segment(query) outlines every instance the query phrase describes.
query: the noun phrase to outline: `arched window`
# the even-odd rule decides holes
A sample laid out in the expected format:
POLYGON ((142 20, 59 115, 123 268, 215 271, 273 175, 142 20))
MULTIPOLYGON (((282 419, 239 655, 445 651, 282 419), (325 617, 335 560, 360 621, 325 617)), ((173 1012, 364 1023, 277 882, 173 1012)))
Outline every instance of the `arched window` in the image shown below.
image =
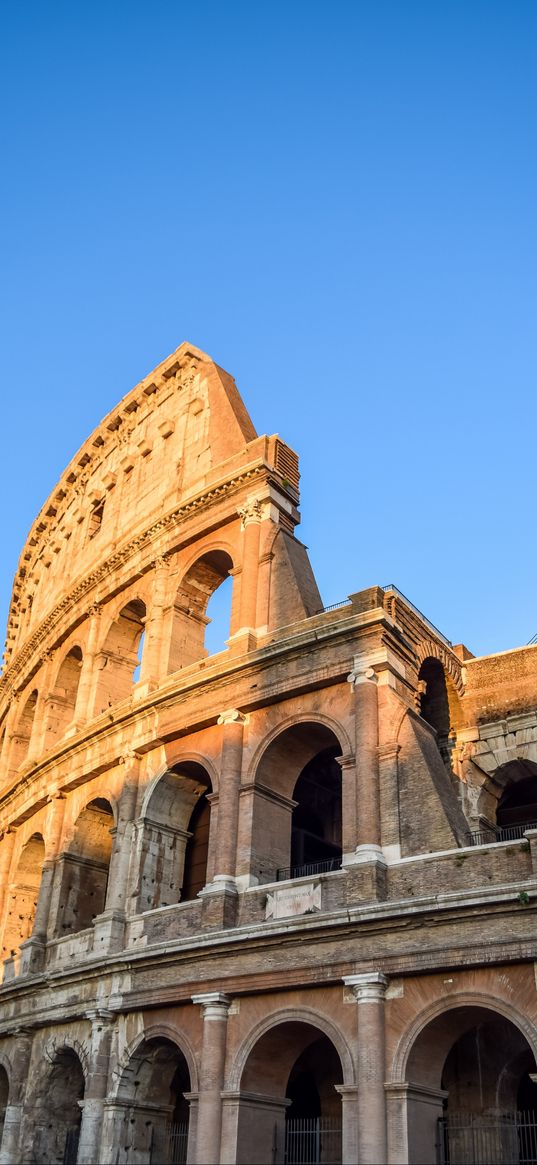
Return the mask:
POLYGON ((111 829, 115 826, 111 804, 105 798, 96 798, 86 806, 77 819, 75 829, 67 849, 60 857, 57 867, 57 876, 60 882, 55 930, 57 936, 77 932, 90 926, 96 916, 102 913, 105 908, 112 843, 111 829))
POLYGON ((99 669, 99 678, 96 695, 95 711, 97 715, 118 703, 129 698, 141 663, 140 648, 143 635, 146 616, 146 607, 142 600, 132 600, 120 612, 109 631, 102 649, 96 661, 99 669))
POLYGON ((440 660, 430 657, 423 661, 419 672, 418 681, 420 696, 420 715, 435 729, 438 748, 445 763, 451 768, 452 733, 458 718, 458 697, 451 677, 447 675, 440 660))
POLYGON ((158 1037, 143 1040, 120 1079, 118 1091, 119 1109, 114 1118, 112 1133, 113 1142, 110 1148, 110 1160, 118 1161, 135 1160, 141 1162, 151 1161, 163 1165, 182 1165, 187 1159, 187 1147, 189 1127, 189 1104, 186 1098, 192 1087, 188 1064, 182 1051, 168 1038, 158 1037), (135 1148, 135 1158, 125 1154, 125 1146, 129 1144, 135 1148))
POLYGON ((13 735, 13 748, 11 764, 13 769, 18 770, 28 757, 35 716, 38 694, 37 690, 33 690, 27 699, 24 705, 13 735))
POLYGON ((268 745, 258 763, 253 794, 251 859, 250 870, 237 865, 239 874, 248 872, 262 882, 285 879, 335 869, 341 865, 342 843, 342 804, 341 769, 335 758, 342 753, 341 745, 333 730, 321 723, 306 720, 286 728, 268 745))
POLYGON ((71 1048, 65 1047, 56 1051, 50 1071, 42 1064, 43 1075, 35 1091, 32 1110, 34 1135, 31 1160, 38 1165, 45 1165, 49 1162, 62 1162, 66 1165, 75 1165, 77 1158, 82 1111, 80 1102, 84 1100, 85 1080, 80 1059, 71 1048))
POLYGON ((47 702, 48 707, 47 722, 47 733, 46 746, 63 736, 74 718, 78 688, 82 663, 82 652, 79 646, 74 646, 65 657, 59 669, 54 689, 47 702))
POLYGON ((6 1112, 9 1100, 9 1080, 5 1068, 0 1065, 0 1146, 1 1143, 6 1112))
POLYGON ((42 836, 36 833, 31 837, 22 850, 13 883, 9 887, 7 902, 7 911, 3 943, 3 959, 18 955, 22 943, 31 936, 32 932, 41 881, 42 868, 45 856, 45 846, 42 836))
POLYGON ((193 898, 206 883, 206 877, 210 822, 210 803, 207 797, 211 790, 211 784, 205 769, 197 762, 183 762, 164 774, 153 790, 145 810, 140 891, 138 906, 140 910, 153 909, 193 898))
POLYGON ((222 586, 230 576, 234 564, 228 554, 218 549, 200 557, 187 573, 179 587, 176 595, 168 667, 169 674, 201 659, 216 650, 223 650, 230 631, 232 588, 231 581, 226 587, 222 586), (206 634, 207 629, 215 615, 215 633, 206 634))
POLYGON ((497 806, 496 822, 504 837, 521 837, 525 829, 537 826, 537 764, 531 761, 521 760, 510 762, 496 772, 496 780, 501 779, 504 787, 497 806))

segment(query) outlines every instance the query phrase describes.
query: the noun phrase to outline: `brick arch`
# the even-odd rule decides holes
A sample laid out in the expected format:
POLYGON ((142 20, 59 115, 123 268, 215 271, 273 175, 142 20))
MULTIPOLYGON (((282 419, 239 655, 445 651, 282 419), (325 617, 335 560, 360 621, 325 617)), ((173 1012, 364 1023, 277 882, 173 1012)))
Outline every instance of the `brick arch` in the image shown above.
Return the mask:
POLYGON ((433 658, 439 660, 443 667, 445 672, 449 676, 453 683, 459 697, 463 697, 465 689, 462 677, 462 668, 457 658, 434 640, 430 639, 420 641, 416 649, 416 655, 418 662, 418 673, 424 661, 428 658, 433 658))
POLYGON ((180 1032, 171 1024, 161 1022, 151 1024, 141 1032, 128 1044, 123 1053, 114 1074, 117 1081, 110 1094, 111 1098, 116 1099, 120 1097, 123 1079, 126 1072, 128 1072, 137 1052, 145 1042, 156 1039, 165 1039, 170 1041, 184 1057, 187 1065, 190 1077, 190 1088, 191 1092, 197 1092, 199 1087, 199 1075, 197 1063, 193 1047, 184 1032, 180 1032))
POLYGON ((151 598, 145 591, 145 587, 134 585, 123 590, 114 599, 103 601, 99 642, 97 646, 97 652, 104 648, 111 630, 125 608, 129 607, 130 604, 138 602, 143 604, 147 614, 150 608, 151 598))
POLYGON ((393 1058, 392 1069, 389 1075, 390 1082, 405 1082, 409 1059, 416 1042, 432 1021, 449 1012, 461 1008, 479 1008, 490 1012, 491 1018, 497 1016, 508 1020, 519 1030, 526 1040, 537 1061, 537 1028, 516 1008, 510 1003, 482 991, 462 991, 451 994, 448 998, 436 1000, 420 1011, 400 1039, 393 1058))
POLYGON ((292 1023, 304 1024, 314 1028, 330 1040, 340 1058, 344 1086, 355 1084, 355 1067, 350 1048, 342 1031, 332 1020, 312 1009, 304 1007, 289 1007, 278 1011, 258 1022, 242 1043, 235 1057, 226 1087, 232 1091, 239 1091, 242 1077, 250 1055, 261 1038, 269 1032, 281 1025, 292 1023))
POLYGON ((158 771, 152 778, 145 790, 139 816, 143 817, 146 813, 152 797, 160 781, 170 770, 183 764, 193 763, 205 769, 211 782, 213 793, 218 790, 218 777, 214 764, 201 754, 194 752, 187 752, 168 759, 166 764, 159 767, 158 771))
POLYGON ((346 730, 340 722, 313 709, 311 713, 306 712, 293 715, 285 718, 268 733, 259 744, 251 760, 248 768, 247 779, 254 781, 260 764, 266 751, 282 733, 293 727, 308 723, 320 725, 330 730, 341 744, 341 754, 345 756, 354 754, 354 748, 346 730))
POLYGON ((205 556, 214 552, 221 552, 227 554, 232 561, 233 567, 237 567, 238 549, 237 544, 217 536, 202 538, 192 549, 192 551, 188 558, 185 558, 180 568, 176 570, 176 574, 172 584, 176 590, 188 574, 197 561, 205 556))

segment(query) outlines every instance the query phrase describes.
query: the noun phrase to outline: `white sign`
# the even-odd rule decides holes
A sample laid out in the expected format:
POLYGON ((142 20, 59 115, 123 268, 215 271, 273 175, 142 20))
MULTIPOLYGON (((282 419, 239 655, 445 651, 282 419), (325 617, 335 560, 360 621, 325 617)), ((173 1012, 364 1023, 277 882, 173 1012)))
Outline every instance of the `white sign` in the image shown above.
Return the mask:
POLYGON ((310 883, 296 888, 290 887, 277 890, 267 896, 266 917, 275 919, 302 915, 316 912, 321 910, 321 884, 310 883))

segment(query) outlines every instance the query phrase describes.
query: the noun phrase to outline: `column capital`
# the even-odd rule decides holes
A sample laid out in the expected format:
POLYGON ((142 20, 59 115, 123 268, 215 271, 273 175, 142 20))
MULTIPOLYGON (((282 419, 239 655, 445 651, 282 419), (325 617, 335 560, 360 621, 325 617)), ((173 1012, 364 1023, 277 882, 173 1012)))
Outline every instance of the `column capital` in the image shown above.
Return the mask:
POLYGON ((102 604, 95 602, 87 608, 87 612, 86 613, 88 618, 94 617, 97 618, 101 616, 102 612, 102 604))
POLYGON ((90 1021, 95 1026, 99 1025, 104 1026, 113 1023, 117 1017, 117 1013, 109 1009, 102 1007, 104 1008, 98 1008, 88 1009, 84 1014, 86 1019, 90 1021))
POLYGON ((356 660, 353 669, 347 677, 347 681, 354 688, 363 683, 369 683, 374 685, 378 685, 378 678, 376 673, 373 668, 366 665, 362 665, 356 660))
POLYGON ((383 1002, 388 984, 388 977, 380 971, 368 972, 344 977, 343 982, 345 986, 351 989, 357 1003, 376 1002, 383 1002))
POLYGON ((219 992, 210 992, 192 996, 192 1002, 201 1005, 203 1018, 204 1020, 227 1020, 229 1009, 231 1005, 231 1001, 226 994, 219 992))
POLYGON ((241 528, 244 530, 248 525, 260 523, 263 518, 263 504, 258 498, 252 497, 247 499, 243 505, 237 508, 237 512, 241 520, 241 528))
POLYGON ((236 709, 226 709, 218 716, 217 725, 223 725, 231 723, 237 723, 244 724, 248 723, 248 715, 242 713, 236 709))
POLYGON ((354 753, 347 753, 334 758, 336 762, 341 768, 342 770, 345 769, 354 768, 356 763, 356 758, 354 753))

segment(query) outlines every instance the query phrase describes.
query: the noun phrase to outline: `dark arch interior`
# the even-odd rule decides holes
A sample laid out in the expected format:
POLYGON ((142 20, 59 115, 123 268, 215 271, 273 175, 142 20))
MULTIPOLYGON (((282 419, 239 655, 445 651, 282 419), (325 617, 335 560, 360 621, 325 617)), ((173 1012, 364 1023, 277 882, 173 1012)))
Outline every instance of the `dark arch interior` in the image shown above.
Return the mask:
POLYGON ((297 802, 292 815, 291 850, 291 866, 295 868, 327 861, 339 862, 341 858, 341 769, 335 758, 340 752, 339 746, 332 746, 317 754, 303 769, 296 783, 292 798, 297 802))
POLYGON ((165 1037, 155 1037, 143 1041, 126 1070, 120 1086, 119 1095, 126 1104, 123 1125, 119 1119, 114 1133, 120 1143, 113 1160, 129 1160, 150 1161, 158 1165, 179 1165, 186 1160, 189 1114, 189 1104, 187 1097, 191 1090, 190 1074, 185 1056, 175 1043, 165 1037), (137 1156, 131 1156, 133 1149, 137 1156))
POLYGON ((436 730, 438 748, 444 760, 449 761, 450 755, 448 744, 450 728, 450 712, 447 685, 444 669, 440 661, 434 658, 428 658, 423 662, 418 675, 421 690, 420 701, 420 715, 436 730))
POLYGON ((0 1067, 0 1139, 5 1118, 6 1110, 8 1104, 9 1094, 9 1082, 6 1070, 1 1064, 0 1067))
POLYGON ((512 762, 508 767, 508 780, 498 804, 497 813, 497 823, 500 828, 507 828, 517 826, 527 826, 537 823, 537 765, 527 761, 512 762))
POLYGON ((64 853, 60 871, 61 878, 56 931, 58 935, 77 932, 91 926, 96 916, 105 910, 112 845, 112 830, 115 823, 111 804, 104 798, 94 798, 79 815, 68 850, 64 853))
POLYGON ((76 1163, 82 1111, 79 1102, 84 1099, 85 1079, 80 1059, 71 1048, 62 1048, 56 1052, 50 1071, 45 1073, 36 1097, 36 1117, 32 1159, 35 1165, 46 1165, 54 1160, 69 1165, 76 1163))
POLYGON ((199 799, 192 812, 189 823, 188 830, 191 835, 188 840, 185 853, 185 863, 181 901, 193 900, 206 884, 210 826, 210 803, 208 799, 209 786, 200 794, 199 799))

